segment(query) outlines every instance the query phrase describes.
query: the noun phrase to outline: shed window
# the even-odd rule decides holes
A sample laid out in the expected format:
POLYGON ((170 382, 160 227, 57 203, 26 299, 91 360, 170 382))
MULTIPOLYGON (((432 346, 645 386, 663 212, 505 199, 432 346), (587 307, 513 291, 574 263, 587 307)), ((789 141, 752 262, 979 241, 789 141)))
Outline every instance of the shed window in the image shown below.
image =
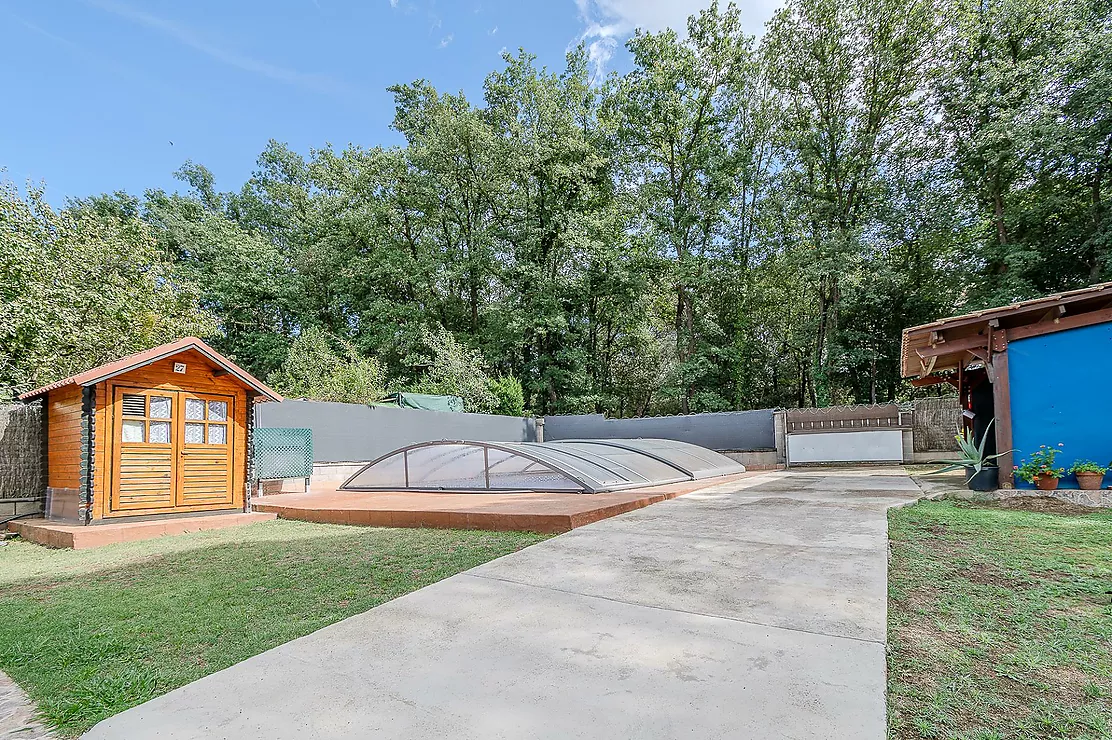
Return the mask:
POLYGON ((219 424, 213 424, 208 426, 208 436, 207 443, 213 445, 219 445, 226 444, 226 426, 219 424))
POLYGON ((191 420, 205 420, 205 401, 188 397, 185 401, 185 418, 191 420))
POLYGON ((126 443, 141 443, 145 442, 145 426, 143 421, 124 420, 122 427, 122 441, 126 443))
POLYGON ((185 442, 188 444, 203 444, 205 440, 204 434, 205 424, 188 423, 185 426, 185 442))
POLYGON ((170 428, 171 426, 169 422, 151 421, 149 424, 149 442, 155 444, 168 444, 170 441, 170 428))
POLYGON ((172 398, 168 397, 156 396, 151 396, 149 402, 150 406, 149 417, 159 419, 171 419, 172 398))
POLYGON ((222 401, 208 401, 208 417, 210 421, 227 421, 227 403, 222 401))

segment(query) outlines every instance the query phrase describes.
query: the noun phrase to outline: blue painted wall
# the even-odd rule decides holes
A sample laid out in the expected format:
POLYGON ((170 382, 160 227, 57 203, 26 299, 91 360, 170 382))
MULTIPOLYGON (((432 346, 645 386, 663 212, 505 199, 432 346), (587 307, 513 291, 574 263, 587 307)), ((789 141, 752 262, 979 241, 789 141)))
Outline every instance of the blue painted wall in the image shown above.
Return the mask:
MULTIPOLYGON (((1112 458, 1112 322, 1010 342, 1008 346, 1014 455, 1016 465, 1041 445, 1064 445, 1055 463, 1067 469, 1077 459, 1089 459, 1106 466, 1112 458)), ((1072 475, 1060 480, 1060 487, 1077 488, 1076 480, 1072 475)), ((1112 474, 1105 476, 1104 485, 1109 485, 1112 480, 1112 474)), ((1026 488, 1031 485, 1017 480, 1015 485, 1026 488)))

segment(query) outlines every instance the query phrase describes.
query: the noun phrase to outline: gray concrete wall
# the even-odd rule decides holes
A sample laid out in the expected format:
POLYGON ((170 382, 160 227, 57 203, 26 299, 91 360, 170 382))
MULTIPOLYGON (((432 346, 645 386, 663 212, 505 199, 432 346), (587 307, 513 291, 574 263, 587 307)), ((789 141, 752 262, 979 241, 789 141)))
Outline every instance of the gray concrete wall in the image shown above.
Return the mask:
POLYGON ((780 458, 778 451, 774 450, 767 451, 737 452, 726 451, 722 453, 728 457, 740 463, 745 466, 747 470, 770 470, 782 468, 784 465, 780 458))
POLYGON ((558 416, 546 416, 544 422, 545 441, 568 439, 644 438, 674 439, 721 451, 752 451, 776 449, 774 410, 756 410, 739 412, 711 413, 625 419, 607 419, 602 414, 558 416))
POLYGON ((534 441, 536 432, 534 419, 482 414, 442 412, 303 400, 288 400, 280 403, 261 403, 256 406, 256 426, 310 428, 313 432, 314 462, 319 463, 350 462, 368 462, 404 445, 435 440, 520 441, 534 441))

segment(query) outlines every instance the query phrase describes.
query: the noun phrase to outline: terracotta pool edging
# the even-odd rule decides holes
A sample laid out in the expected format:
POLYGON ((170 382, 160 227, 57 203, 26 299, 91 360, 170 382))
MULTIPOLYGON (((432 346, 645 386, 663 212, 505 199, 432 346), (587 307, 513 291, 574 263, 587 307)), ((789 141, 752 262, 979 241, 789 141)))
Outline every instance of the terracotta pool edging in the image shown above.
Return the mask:
POLYGON ((549 534, 556 534, 689 493, 760 474, 757 470, 727 476, 672 484, 650 488, 595 494, 567 493, 496 493, 364 492, 318 489, 306 494, 289 494, 253 499, 253 511, 272 513, 281 518, 315 522, 363 526, 474 529, 494 531, 531 531, 549 534))

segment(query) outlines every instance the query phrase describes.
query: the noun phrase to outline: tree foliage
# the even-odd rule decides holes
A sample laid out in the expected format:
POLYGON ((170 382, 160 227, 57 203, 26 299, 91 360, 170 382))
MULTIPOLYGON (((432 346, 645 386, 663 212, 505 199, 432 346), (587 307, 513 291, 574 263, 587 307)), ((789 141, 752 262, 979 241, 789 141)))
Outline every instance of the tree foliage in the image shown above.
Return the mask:
POLYGON ((0 183, 0 397, 19 393, 145 348, 188 335, 211 335, 217 331, 213 316, 199 307, 200 288, 176 272, 175 265, 160 251, 148 225, 134 216, 106 219, 83 207, 55 211, 44 201, 42 189, 31 186, 24 197, 11 183, 0 183))
POLYGON ((447 330, 433 332, 426 331, 423 336, 423 349, 411 361, 414 366, 425 368, 411 388, 412 392, 439 395, 455 395, 463 398, 465 411, 480 413, 493 413, 501 401, 493 392, 491 379, 484 370, 482 356, 475 350, 464 346, 447 330))
POLYGON ((386 394, 386 377, 382 367, 375 359, 359 355, 349 342, 335 340, 321 329, 313 327, 291 341, 287 357, 280 367, 268 377, 268 383, 285 396, 337 402, 370 404, 381 400, 386 394), (336 351, 334 344, 340 344, 341 353, 336 351))
POLYGON ((737 7, 715 4, 690 19, 686 31, 638 32, 627 42, 633 67, 625 74, 592 80, 585 50, 573 48, 560 69, 546 69, 525 51, 505 55, 474 101, 419 80, 391 87, 402 145, 315 149, 303 154, 271 141, 243 187, 224 193, 204 166, 187 161, 178 173, 188 192, 100 195, 51 212, 34 188, 25 199, 6 189, 0 247, 5 320, 0 328, 0 383, 22 388, 177 334, 199 331, 245 366, 295 395, 362 400, 400 388, 462 396, 469 410, 540 414, 602 412, 620 416, 891 400, 914 392, 899 376, 900 331, 942 316, 1108 280, 1112 270, 1108 209, 1112 157, 1112 8, 1103 0, 787 0, 758 41, 744 33, 737 7))

